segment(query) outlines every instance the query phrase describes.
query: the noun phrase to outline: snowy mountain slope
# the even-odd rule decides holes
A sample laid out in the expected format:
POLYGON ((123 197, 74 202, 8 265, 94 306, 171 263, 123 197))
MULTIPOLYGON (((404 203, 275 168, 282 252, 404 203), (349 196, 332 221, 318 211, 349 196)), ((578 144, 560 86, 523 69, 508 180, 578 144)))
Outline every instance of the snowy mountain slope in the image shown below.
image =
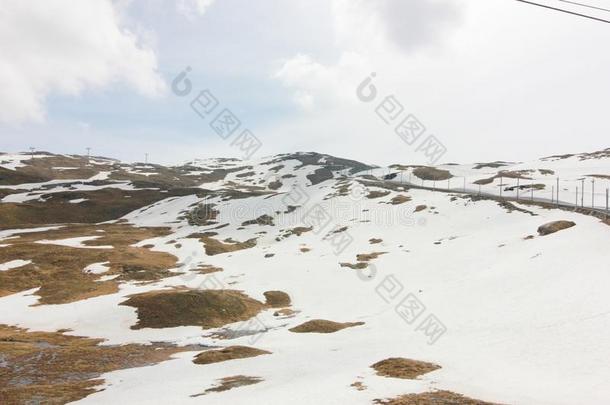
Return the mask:
MULTIPOLYGON (((302 152, 247 162, 223 159, 196 161, 174 168, 146 168, 151 179, 127 178, 137 168, 114 162, 98 172, 110 172, 106 180, 90 185, 91 177, 69 179, 83 184, 59 184, 48 171, 27 171, 28 159, 6 158, 8 171, 42 177, 37 184, 1 186, 0 218, 23 214, 0 234, 0 265, 14 262, 0 273, 0 324, 50 332, 69 329, 68 335, 101 338, 105 346, 166 342, 186 348, 170 360, 138 368, 123 367, 103 374, 102 390, 93 394, 73 388, 82 403, 159 403, 370 404, 379 399, 444 390, 495 403, 536 404, 607 403, 610 399, 608 355, 610 328, 608 225, 595 216, 524 202, 509 202, 468 195, 455 177, 466 177, 467 191, 479 192, 471 183, 496 176, 499 171, 553 170, 554 175, 522 174, 549 187, 557 176, 568 181, 592 174, 610 174, 610 159, 604 153, 477 168, 484 165, 445 165, 433 169, 402 166, 378 168, 325 155, 302 152), (260 303, 225 301, 216 320, 244 305, 255 305, 260 312, 241 321, 222 321, 215 327, 203 327, 190 317, 198 307, 198 292, 237 290, 260 303), (371 366, 381 360, 398 357, 433 363, 441 367, 412 380, 378 375, 371 366), (248 345, 271 353, 202 365, 192 361, 203 349, 248 345), (82 256, 72 275, 89 287, 85 293, 59 279, 58 271, 45 262, 59 253, 82 256), (332 333, 295 333, 290 329, 315 319, 360 323, 332 333), (165 327, 137 327, 151 308, 124 305, 133 296, 152 300, 155 320, 165 327), (537 234, 538 226, 559 220, 574 222, 575 226, 544 236, 537 234), (67 207, 90 204, 78 221, 54 221, 67 207), (419 189, 405 183, 442 188, 443 169, 455 178, 456 192, 419 189), (291 302, 271 306, 266 292, 286 292, 291 302), (107 263, 105 272, 86 272, 90 265, 107 263), (43 220, 35 215, 44 205, 54 207, 43 220), (148 269, 160 260, 167 261, 162 273, 148 269), (181 307, 176 299, 185 292, 191 303, 181 307), (136 255, 141 260, 131 266, 119 266, 136 255), (95 194, 115 190, 112 200, 95 194), (157 302, 159 291, 174 300, 157 302), (117 201, 135 199, 137 203, 127 207, 117 201), (71 291, 58 294, 57 284, 71 291), (28 271, 27 283, 20 275, 28 271)), ((490 194, 517 181, 498 178, 484 185, 490 194)))

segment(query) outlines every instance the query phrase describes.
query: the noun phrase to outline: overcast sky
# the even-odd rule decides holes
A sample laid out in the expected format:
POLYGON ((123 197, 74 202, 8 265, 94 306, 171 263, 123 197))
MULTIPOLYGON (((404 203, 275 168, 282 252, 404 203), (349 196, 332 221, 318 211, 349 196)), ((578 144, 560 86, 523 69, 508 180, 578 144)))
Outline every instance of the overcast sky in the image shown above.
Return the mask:
MULTIPOLYGON (((551 154, 597 150, 609 147, 610 65, 610 25, 506 0, 122 0, 1 0, 0 13, 0 151, 21 151, 33 147, 58 153, 83 153, 91 146, 93 153, 133 161, 149 153, 152 162, 173 163, 195 158, 241 155, 232 141, 242 129, 249 129, 262 143, 258 156, 297 151, 316 151, 378 164, 426 162, 417 144, 431 134, 446 147, 445 162, 460 162, 533 159, 551 154), (222 109, 229 108, 242 124, 239 130, 226 141, 211 129, 210 120, 222 109), (427 130, 418 142, 408 145, 394 131, 397 123, 411 113, 427 130), (205 88, 220 102, 213 115, 202 118, 191 109, 190 102, 205 88), (180 97, 172 91, 172 80, 188 66, 192 92, 180 97), (364 102, 357 95, 357 87, 374 71, 375 100, 364 102), (391 95, 401 106, 385 116, 387 123, 375 112, 378 105, 391 95)), ((567 4, 554 0, 540 0, 544 3, 567 8, 567 4)))

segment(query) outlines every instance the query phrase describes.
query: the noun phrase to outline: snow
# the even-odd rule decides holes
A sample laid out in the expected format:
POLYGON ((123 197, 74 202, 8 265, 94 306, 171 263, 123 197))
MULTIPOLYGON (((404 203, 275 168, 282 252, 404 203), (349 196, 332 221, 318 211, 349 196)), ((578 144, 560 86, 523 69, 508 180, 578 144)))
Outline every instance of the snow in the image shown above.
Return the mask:
POLYGON ((22 260, 18 259, 20 260, 14 260, 4 263, 0 264, 0 271, 5 271, 24 266, 29 264, 32 262, 29 260, 22 260))
POLYGON ((72 204, 79 204, 83 202, 87 201, 89 200, 84 198, 81 198, 77 199, 69 200, 68 202, 72 204))
POLYGON ((109 262, 103 262, 99 263, 94 263, 85 267, 82 272, 93 274, 101 274, 105 273, 110 270, 109 266, 109 262))
MULTIPOLYGON (((359 193, 332 198, 334 180, 311 186, 306 177, 315 167, 296 168, 299 161, 285 161, 276 177, 261 160, 250 163, 255 176, 242 178, 231 172, 223 181, 201 185, 208 189, 241 188, 290 173, 297 177, 281 179, 283 186, 272 194, 239 199, 201 198, 194 195, 168 198, 122 217, 137 226, 170 226, 172 234, 140 242, 137 246, 153 245, 152 250, 174 254, 181 264, 171 271, 186 273, 148 284, 122 283, 117 293, 68 304, 37 306, 36 289, 0 298, 1 322, 39 330, 72 329, 69 334, 107 339, 104 344, 167 342, 220 346, 247 345, 272 352, 268 355, 201 366, 191 363, 195 352, 178 353, 172 360, 153 366, 105 373, 104 389, 78 402, 86 404, 127 403, 286 404, 370 404, 376 399, 443 388, 489 402, 520 404, 601 404, 610 402, 610 341, 610 319, 608 227, 596 218, 574 212, 513 203, 533 213, 509 212, 494 201, 463 198, 456 194, 411 188, 372 200, 359 193), (192 327, 131 329, 138 319, 134 308, 118 305, 133 294, 182 286, 193 288, 237 289, 264 302, 264 291, 279 290, 290 294, 295 315, 287 318, 273 316, 274 309, 263 311, 256 319, 261 333, 224 341, 210 336, 216 331, 192 327), (378 377, 369 366, 388 357, 403 357, 437 363, 441 368, 414 381, 378 377), (188 235, 208 231, 219 232, 215 238, 243 241, 257 236, 257 247, 222 255, 207 256, 200 241, 188 235), (362 321, 366 324, 331 334, 296 334, 287 330, 312 318, 345 322, 362 321), (283 230, 306 225, 303 215, 318 203, 330 214, 331 223, 324 229, 276 240, 283 230), (190 397, 215 385, 218 379, 236 374, 263 377, 262 383, 196 398, 190 397), (213 203, 220 213, 214 226, 189 226, 182 215, 198 203, 213 203), (417 320, 409 324, 397 312, 397 305, 412 293, 426 308, 417 320), (419 326, 428 315, 435 315, 448 329, 433 345, 419 326), (343 252, 337 253, 326 235, 336 226, 345 226, 353 241, 343 252), (364 272, 340 267, 339 262, 356 263, 356 254, 385 251, 364 272), (545 237, 536 236, 538 226, 554 220, 573 220, 577 226, 545 237), (308 197, 305 206, 285 215, 287 196, 298 185, 308 197), (275 226, 241 225, 263 214, 273 215, 275 226), (194 270, 203 263, 224 268, 222 272, 204 275, 194 270), (397 194, 409 195, 413 200, 397 206, 386 204, 397 194), (359 392, 349 385, 360 380, 368 389, 359 392), (426 211, 414 212, 417 205, 427 205, 426 211), (378 244, 369 244, 371 237, 384 240, 378 244), (307 254, 300 251, 301 245, 312 249, 307 254), (396 289, 387 289, 387 281, 393 281, 396 289)), ((610 173, 610 161, 568 159, 513 164, 500 169, 549 168, 570 182, 589 172, 610 173)), ((473 165, 438 167, 467 178, 467 183, 496 174, 498 169, 473 169, 473 165)), ((97 238, 91 236, 43 242, 94 249, 82 243, 97 238)), ((242 163, 208 160, 195 162, 203 170, 213 165, 236 167, 242 163)), ((108 263, 96 263, 82 270, 103 275, 108 263)), ((552 186, 556 176, 535 175, 535 181, 552 186)), ((0 231, 0 239, 9 237, 22 231, 0 231)), ((484 187, 489 192, 499 189, 499 180, 484 187)), ((371 170, 376 177, 388 173, 388 168, 371 170)), ((118 275, 104 275, 99 281, 111 280, 118 275)), ((457 192, 461 179, 451 179, 457 192)), ((242 322, 226 327, 241 330, 242 322)))
POLYGON ((99 238, 101 236, 88 236, 84 237, 78 237, 62 239, 52 240, 41 240, 34 242, 41 244, 50 244, 64 246, 80 248, 99 249, 112 249, 114 246, 92 246, 82 244, 88 241, 94 240, 99 238))
POLYGON ((0 230, 0 241, 14 237, 17 235, 29 233, 42 232, 59 229, 64 226, 48 226, 46 227, 27 228, 23 229, 5 230, 0 230))

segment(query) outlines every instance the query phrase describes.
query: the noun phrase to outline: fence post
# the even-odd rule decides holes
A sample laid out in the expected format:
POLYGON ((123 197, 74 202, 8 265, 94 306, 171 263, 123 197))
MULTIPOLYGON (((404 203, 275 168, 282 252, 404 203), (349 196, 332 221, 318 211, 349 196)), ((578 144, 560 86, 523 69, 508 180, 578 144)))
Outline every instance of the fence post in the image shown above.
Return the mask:
POLYGON ((584 202, 585 184, 585 178, 581 179, 582 183, 581 194, 581 207, 584 208, 584 202))
POLYGON ((500 177, 500 197, 501 199, 503 195, 502 192, 503 177, 500 177))
POLYGON ((606 191, 606 213, 605 217, 607 221, 608 219, 609 203, 610 189, 607 188, 606 191))
POLYGON ((595 200, 594 202, 595 194, 595 179, 592 179, 592 208, 596 207, 595 206, 595 200))
POLYGON ((520 184, 520 180, 521 179, 517 178, 517 197, 516 195, 517 201, 519 201, 520 184))
POLYGON ((465 193, 466 191, 466 177, 464 177, 463 190, 465 193))
POLYGON ((555 186, 552 186, 552 199, 551 203, 554 203, 555 191, 555 186))
POLYGON ((576 199, 575 206, 577 209, 578 205, 578 197, 579 189, 577 185, 576 190, 576 199))
POLYGON ((531 188, 531 200, 533 203, 534 199, 534 184, 532 181, 531 188))
POLYGON ((557 206, 559 206, 559 197, 560 187, 559 183, 560 183, 559 177, 557 177, 557 183, 556 200, 557 206))

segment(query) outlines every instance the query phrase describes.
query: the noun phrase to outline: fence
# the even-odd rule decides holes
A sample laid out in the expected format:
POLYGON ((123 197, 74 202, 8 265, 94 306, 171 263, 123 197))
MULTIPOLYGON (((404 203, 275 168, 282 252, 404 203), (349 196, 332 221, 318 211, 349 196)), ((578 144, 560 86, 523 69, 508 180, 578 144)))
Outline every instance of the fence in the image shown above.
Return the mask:
POLYGON ((413 187, 435 191, 452 192, 491 197, 517 201, 526 201, 557 205, 562 208, 589 209, 605 216, 606 220, 610 215, 610 178, 581 177, 573 179, 564 179, 552 176, 519 178, 497 176, 487 182, 481 182, 480 175, 475 178, 463 176, 453 177, 449 179, 436 181, 420 179, 410 171, 389 171, 385 169, 376 169, 369 172, 369 174, 381 180, 389 181, 413 187))

